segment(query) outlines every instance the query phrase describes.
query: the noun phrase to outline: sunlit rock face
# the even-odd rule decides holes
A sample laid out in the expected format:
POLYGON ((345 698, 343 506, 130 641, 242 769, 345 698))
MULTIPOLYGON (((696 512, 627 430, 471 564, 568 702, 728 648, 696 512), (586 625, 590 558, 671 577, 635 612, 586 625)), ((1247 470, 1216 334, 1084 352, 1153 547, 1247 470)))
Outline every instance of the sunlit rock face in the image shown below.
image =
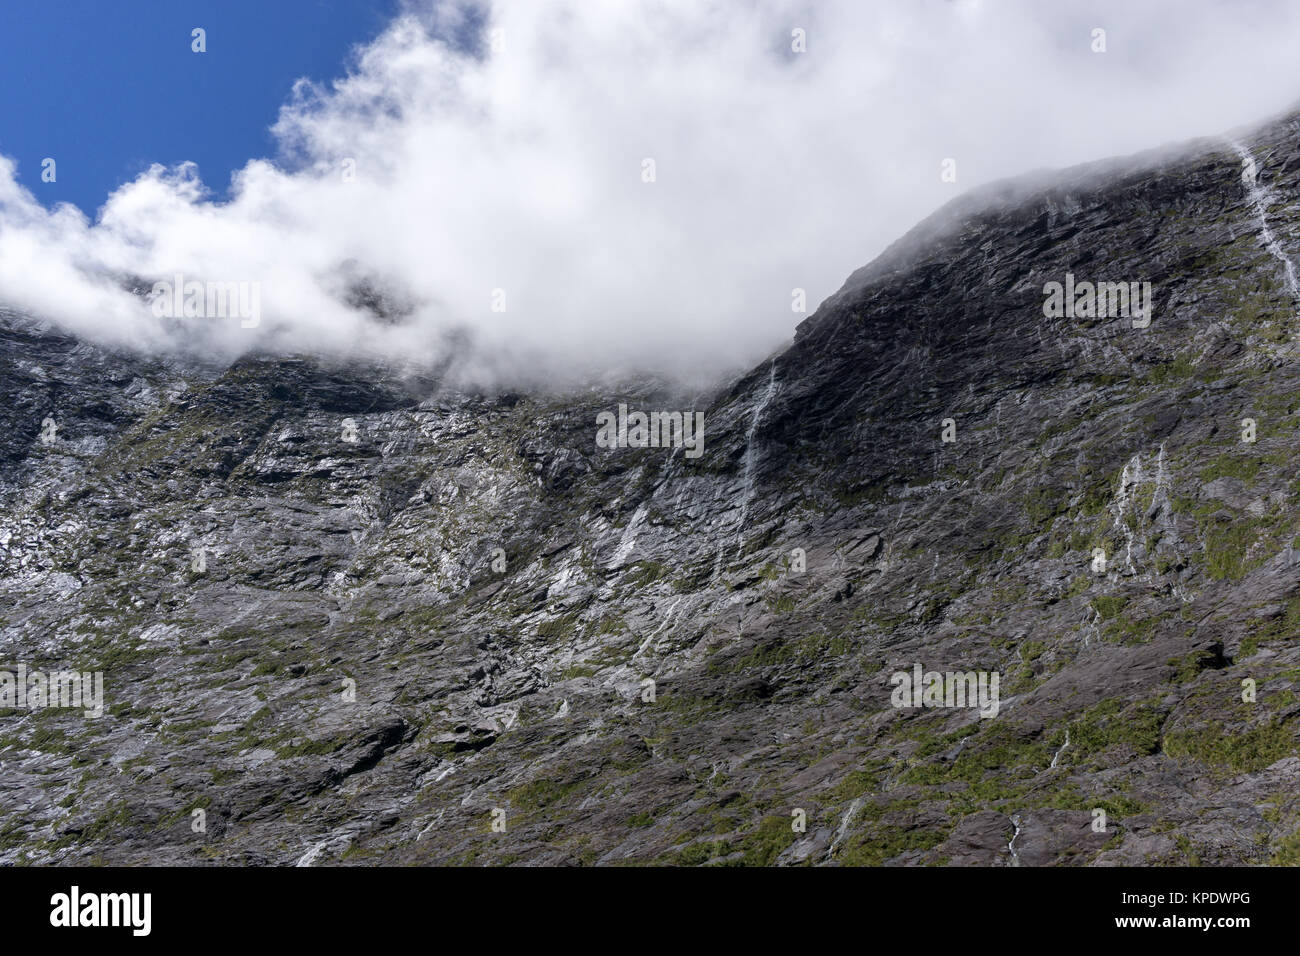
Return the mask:
POLYGON ((103 351, 10 313, 0 323, 0 610, 5 669, 103 674, 103 716, 11 698, 0 719, 0 862, 221 863, 1115 864, 1296 862, 1300 707, 1300 500, 1300 309, 1293 278, 1300 251, 1300 124, 1291 118, 1251 134, 1005 184, 956 201, 853 276, 769 361, 703 395, 642 379, 618 386, 464 392, 443 373, 259 355, 221 366, 103 351), (673 429, 704 414, 697 455, 673 429))

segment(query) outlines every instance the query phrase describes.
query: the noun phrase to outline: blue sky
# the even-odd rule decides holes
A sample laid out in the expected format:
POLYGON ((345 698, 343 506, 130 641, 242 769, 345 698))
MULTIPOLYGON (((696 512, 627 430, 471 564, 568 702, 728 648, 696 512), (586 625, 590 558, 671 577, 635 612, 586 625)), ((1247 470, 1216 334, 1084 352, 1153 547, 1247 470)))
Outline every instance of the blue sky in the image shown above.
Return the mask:
POLYGON ((273 155, 275 146, 267 131, 297 77, 307 76, 321 82, 342 74, 351 45, 373 39, 395 12, 395 0, 61 0, 55 3, 6 3, 0 44, 0 152, 19 161, 19 180, 46 206, 70 201, 91 215, 113 189, 134 178, 152 163, 197 162, 204 182, 220 197, 225 194, 231 173, 252 157, 273 155), (207 53, 191 52, 191 30, 197 26, 207 31, 207 53), (47 156, 57 160, 57 182, 41 182, 41 161, 47 156))
MULTIPOLYGON (((263 351, 433 355, 473 333, 466 374, 526 381, 626 366, 664 373, 753 366, 847 277, 958 193, 1006 177, 1213 135, 1260 120, 1300 100, 1300 5, 1290 0, 1089 0, 1085 5, 1023 0, 726 0, 68 0, 36 5, 7 0, 0 38, 0 302, 104 342, 229 354, 263 351), (127 286, 175 278, 256 284, 263 322, 173 323, 127 286), (377 326, 354 294, 358 285, 382 290, 411 309, 405 322, 377 326), (91 224, 54 202, 71 199, 92 216, 115 188, 111 217, 91 224), (307 101, 279 112, 298 76, 317 83, 307 101), (295 164, 266 163, 280 142, 294 144, 295 164), (190 30, 206 28, 208 53, 190 53, 190 30), (58 160, 58 183, 41 183, 42 157, 58 160), (194 160, 208 197, 174 165, 194 160), (238 194, 228 196, 231 170, 245 171, 238 194), (366 55, 348 69, 354 44, 366 55)), ((1300 249, 1300 229, 1277 234, 1288 251, 1300 249)))

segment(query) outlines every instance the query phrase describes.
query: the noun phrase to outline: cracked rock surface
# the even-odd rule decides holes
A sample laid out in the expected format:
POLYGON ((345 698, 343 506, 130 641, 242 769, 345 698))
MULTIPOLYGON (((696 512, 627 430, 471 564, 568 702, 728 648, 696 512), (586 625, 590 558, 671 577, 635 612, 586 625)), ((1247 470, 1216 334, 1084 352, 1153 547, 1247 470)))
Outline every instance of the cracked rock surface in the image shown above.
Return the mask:
POLYGON ((0 319, 0 641, 6 665, 104 672, 104 717, 57 709, 0 711, 0 863, 1001 865, 1246 864, 1300 861, 1300 480, 1300 308, 1277 250, 1300 257, 1300 121, 1292 116, 1243 138, 1254 174, 1230 141, 1216 140, 991 187, 953 202, 850 278, 769 361, 701 398, 653 381, 525 394, 456 391, 435 375, 293 357, 249 356, 225 368, 102 350, 15 314, 0 319), (595 416, 620 405, 706 412, 705 451, 596 447, 595 416), (1145 329, 1126 317, 1045 318, 1043 285, 1070 272, 1081 281, 1151 282, 1155 313, 1145 329), (1000 674, 999 710, 892 707, 891 675, 914 668, 1000 674))

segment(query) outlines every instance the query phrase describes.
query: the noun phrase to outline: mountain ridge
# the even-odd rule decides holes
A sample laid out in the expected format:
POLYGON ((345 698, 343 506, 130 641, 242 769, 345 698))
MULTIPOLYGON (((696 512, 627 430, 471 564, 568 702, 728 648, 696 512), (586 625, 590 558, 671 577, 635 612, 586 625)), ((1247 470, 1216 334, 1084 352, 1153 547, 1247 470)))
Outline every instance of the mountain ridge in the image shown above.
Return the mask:
POLYGON ((1280 249, 1297 248, 1300 123, 1290 114, 1250 137, 1262 201, 1227 141, 1130 172, 1089 190, 1060 184, 1019 205, 992 204, 951 230, 952 208, 853 274, 768 360, 702 399, 654 382, 562 394, 470 393, 305 359, 249 357, 206 376, 162 360, 106 352, 65 337, 0 326, 5 448, 1 473, 0 586, 7 657, 104 671, 108 714, 97 722, 56 710, 5 713, 0 741, 7 781, 0 858, 7 862, 988 865, 1295 862, 1300 595, 1290 462, 1300 437, 1295 305, 1279 262, 1261 239, 1260 208, 1280 249), (696 462, 671 449, 595 447, 596 414, 618 405, 706 411, 705 453, 696 462), (1147 329, 1124 316, 1047 319, 1042 287, 1069 272, 1085 279, 1152 282, 1158 304, 1147 329), (893 707, 890 674, 923 670, 1000 673, 1000 712, 893 707), (40 442, 45 417, 60 437, 40 442))

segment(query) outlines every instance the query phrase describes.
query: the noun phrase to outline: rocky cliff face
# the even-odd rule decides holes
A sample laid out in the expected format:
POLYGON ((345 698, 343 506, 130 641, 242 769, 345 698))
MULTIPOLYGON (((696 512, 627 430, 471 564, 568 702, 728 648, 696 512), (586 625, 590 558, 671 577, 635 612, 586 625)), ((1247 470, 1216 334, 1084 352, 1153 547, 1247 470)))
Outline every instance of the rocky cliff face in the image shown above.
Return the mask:
POLYGON ((0 606, 5 666, 104 672, 105 715, 15 707, 0 715, 0 860, 13 863, 428 863, 1061 864, 1295 862, 1300 854, 1300 568, 1294 455, 1300 447, 1300 307, 1289 250, 1300 258, 1300 118, 1285 119, 1234 143, 1217 140, 982 191, 946 208, 856 275, 800 327, 793 343, 734 384, 702 397, 650 383, 540 395, 458 393, 432 377, 298 359, 249 357, 225 369, 105 352, 11 315, 0 325, 0 606), (596 416, 623 403, 634 409, 706 411, 705 450, 597 447, 596 416), (999 674, 996 717, 970 707, 893 707, 895 672, 931 671, 999 674), (1044 315, 1045 286, 1071 282, 1150 282, 1150 315, 1044 315))

